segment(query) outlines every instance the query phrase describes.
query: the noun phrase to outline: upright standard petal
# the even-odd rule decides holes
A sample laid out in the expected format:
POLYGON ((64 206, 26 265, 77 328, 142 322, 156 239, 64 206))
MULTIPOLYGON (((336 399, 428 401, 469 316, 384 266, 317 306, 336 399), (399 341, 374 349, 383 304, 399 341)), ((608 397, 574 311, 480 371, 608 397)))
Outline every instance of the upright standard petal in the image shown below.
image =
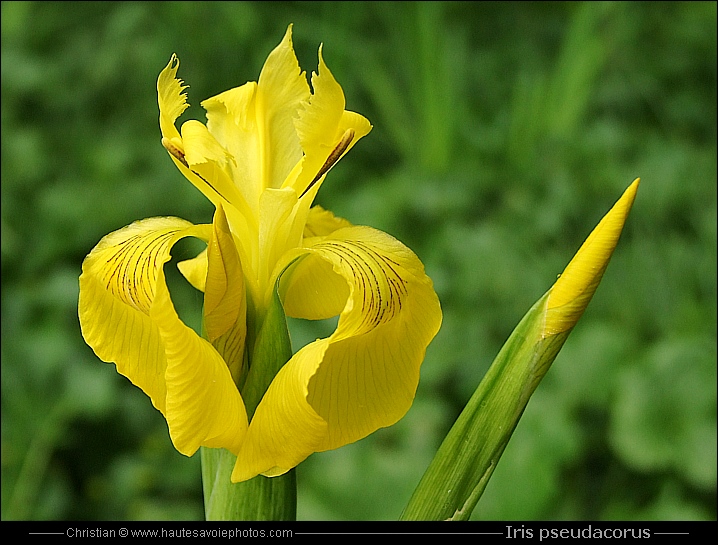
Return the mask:
POLYGON ((83 262, 83 272, 80 277, 79 314, 81 329, 86 341, 103 361, 116 363, 117 371, 143 390, 166 418, 175 447, 184 454, 191 455, 202 445, 224 447, 236 452, 247 426, 243 403, 225 363, 213 347, 180 321, 171 302, 164 278, 163 265, 169 260, 171 247, 183 237, 194 236, 206 241, 210 239, 211 226, 196 226, 178 218, 153 218, 136 222, 103 238, 83 262), (204 414, 208 405, 213 411, 204 414))
POLYGON ((179 66, 179 60, 175 54, 173 54, 168 64, 161 72, 158 78, 157 84, 160 127, 163 137, 172 140, 179 137, 179 133, 174 124, 176 120, 185 110, 189 106, 186 99, 186 94, 182 91, 187 88, 184 82, 176 77, 179 66))
POLYGON ((207 128, 220 144, 230 153, 234 160, 228 164, 233 182, 242 194, 251 210, 256 224, 259 196, 263 188, 261 183, 262 173, 262 158, 264 154, 260 152, 260 147, 258 123, 260 122, 255 113, 256 105, 257 82, 249 82, 239 87, 229 90, 203 101, 201 105, 207 112, 207 128))
POLYGON ((314 92, 309 100, 303 106, 294 122, 304 154, 300 171, 295 172, 296 178, 289 176, 283 185, 293 187, 298 195, 302 195, 315 185, 311 199, 318 189, 323 177, 333 165, 363 137, 369 133, 372 127, 368 120, 359 114, 345 110, 345 99, 343 91, 324 62, 320 47, 318 73, 312 73, 312 84, 314 92))
POLYGON ((327 275, 325 264, 329 263, 334 274, 344 281, 340 294, 347 295, 336 331, 328 338, 315 341, 298 352, 279 372, 256 410, 238 457, 233 476, 234 481, 246 480, 258 474, 273 476, 286 472, 314 452, 333 449, 360 439, 380 428, 393 424, 405 414, 413 401, 426 348, 438 331, 441 321, 441 311, 438 299, 420 261, 411 251, 389 235, 367 227, 350 227, 337 230, 329 236, 313 239, 311 246, 302 250, 307 257, 295 260, 285 274, 309 285, 300 287, 298 282, 288 284, 288 290, 297 289, 318 293, 335 300, 338 294, 327 294, 328 288, 339 284, 319 285, 327 275), (322 271, 320 275, 313 275, 309 269, 322 271))
POLYGON ((159 75, 157 85, 160 114, 160 126, 162 134, 162 143, 177 167, 190 182, 196 187, 216 206, 223 204, 235 207, 244 213, 248 219, 252 217, 248 210, 246 201, 232 181, 230 164, 235 160, 208 131, 206 126, 192 119, 184 123, 180 134, 175 125, 176 120, 188 106, 184 82, 176 77, 180 62, 174 54, 168 65, 159 75))
POLYGON ((262 180, 263 188, 280 188, 286 177, 302 157, 302 149, 293 123, 299 107, 309 99, 310 92, 305 73, 301 71, 292 44, 292 28, 290 24, 281 43, 270 53, 260 73, 256 103, 256 111, 260 140, 260 156, 262 160, 262 180))

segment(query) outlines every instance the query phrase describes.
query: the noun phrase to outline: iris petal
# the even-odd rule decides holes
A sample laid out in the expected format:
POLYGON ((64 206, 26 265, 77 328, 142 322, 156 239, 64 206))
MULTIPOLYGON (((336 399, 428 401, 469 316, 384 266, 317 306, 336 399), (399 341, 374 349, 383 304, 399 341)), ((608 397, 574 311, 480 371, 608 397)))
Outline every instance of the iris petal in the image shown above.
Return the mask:
POLYGON ((239 482, 248 480, 260 474, 267 476, 276 476, 285 473, 305 459, 310 454, 318 450, 328 431, 328 424, 306 401, 306 385, 320 363, 327 344, 326 339, 308 345, 296 354, 292 358, 275 377, 253 415, 249 430, 238 456, 232 476, 232 482, 239 482))
POLYGON ((205 291, 206 282, 208 267, 207 248, 194 258, 182 261, 177 264, 178 268, 187 281, 197 290, 203 292, 205 291))
POLYGON ((161 72, 158 78, 157 84, 160 126, 163 137, 172 140, 179 137, 179 133, 174 124, 176 120, 184 111, 189 106, 186 99, 186 94, 182 91, 188 87, 180 80, 176 76, 179 66, 179 61, 176 55, 173 54, 168 64, 161 72))
POLYGON ((245 289, 242 269, 236 247, 222 207, 218 207, 213 224, 213 236, 208 247, 208 264, 204 303, 204 321, 208 339, 213 341, 228 331, 238 321, 246 325, 246 308, 245 289))
MULTIPOLYGON (((368 120, 359 114, 345 110, 345 98, 341 87, 336 81, 324 62, 320 48, 319 57, 319 73, 312 73, 312 85, 315 92, 300 111, 294 123, 305 155, 303 161, 301 172, 296 179, 288 178, 284 185, 291 185, 300 196, 310 184, 325 162, 342 138, 347 130, 352 129, 354 136, 342 152, 342 157, 360 139, 371 131, 372 127, 368 120)), ((316 191, 321 183, 316 184, 316 191)))
POLYGON ((213 224, 213 237, 208 247, 207 258, 207 276, 204 303, 204 324, 207 337, 222 356, 230 370, 235 384, 239 382, 244 366, 244 350, 247 331, 246 310, 246 293, 242 266, 233 237, 226 219, 223 208, 219 207, 216 212, 213 224))
POLYGON ((309 238, 319 236, 326 236, 341 228, 353 226, 349 221, 334 214, 318 205, 311 208, 307 217, 307 221, 304 228, 304 237, 309 238))
POLYGON ((282 276, 280 287, 286 315, 295 318, 318 320, 331 318, 340 314, 344 308, 349 294, 349 287, 345 279, 334 271, 332 264, 318 255, 310 254, 303 257, 292 266, 291 273, 282 276))
POLYGON ((247 416, 243 402, 224 359, 211 344, 181 322, 171 302, 161 270, 157 296, 150 315, 157 325, 164 345, 167 367, 164 375, 167 392, 166 411, 165 415, 175 449, 190 457, 202 446, 226 449, 237 454, 247 428, 247 416))
POLYGON ((300 106, 310 98, 310 92, 305 73, 301 71, 292 44, 292 28, 290 24, 282 41, 269 55, 262 69, 258 83, 258 91, 255 104, 258 123, 263 176, 262 175, 263 188, 279 188, 288 174, 301 159, 302 150, 294 125, 294 119, 300 106))
POLYGON ((196 226, 178 218, 152 218, 136 222, 104 237, 85 259, 80 280, 79 315, 82 332, 86 341, 103 361, 116 363, 117 370, 145 392, 166 418, 175 447, 184 454, 191 455, 201 445, 226 447, 236 451, 246 429, 246 415, 242 401, 225 363, 215 349, 180 321, 171 302, 164 277, 163 266, 169 260, 171 247, 183 237, 194 236, 206 241, 210 240, 211 226, 203 225, 196 226), (212 406, 213 410, 205 415, 206 405, 212 406))
MULTIPOLYGON (((348 295, 335 332, 328 338, 315 341, 300 351, 281 369, 256 410, 239 454, 233 480, 245 480, 257 474, 277 475, 289 470, 313 452, 332 449, 355 441, 400 419, 411 405, 419 379, 419 370, 427 346, 438 330, 441 322, 441 312, 438 299, 420 261, 409 249, 385 233, 366 227, 351 227, 337 230, 329 236, 314 238, 314 243, 302 251, 309 254, 307 268, 326 261, 348 287, 348 295)), ((312 274, 303 274, 304 279, 312 281, 312 274)))
POLYGON ((233 180, 243 195, 252 211, 257 209, 261 187, 261 179, 262 175, 257 124, 258 121, 255 114, 256 82, 250 82, 242 86, 226 91, 201 103, 207 112, 207 127, 209 131, 234 159, 228 166, 233 180))

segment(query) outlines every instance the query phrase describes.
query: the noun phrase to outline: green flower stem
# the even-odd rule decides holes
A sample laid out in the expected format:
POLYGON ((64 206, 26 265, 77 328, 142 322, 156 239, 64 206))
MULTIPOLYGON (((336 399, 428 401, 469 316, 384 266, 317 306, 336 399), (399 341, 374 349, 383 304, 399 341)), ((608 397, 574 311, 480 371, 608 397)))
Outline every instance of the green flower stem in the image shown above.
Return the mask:
MULTIPOLYGON (((231 483, 231 475, 237 457, 223 449, 212 449, 202 447, 201 452, 203 488, 205 503, 205 515, 207 520, 296 520, 296 477, 294 468, 282 476, 268 478, 261 475, 243 483, 231 483)), ((278 370, 293 356, 284 312, 276 290, 271 304, 261 319, 261 324, 256 332, 250 328, 248 332, 247 347, 250 362, 248 375, 241 390, 249 420, 278 370)), ((256 316, 252 308, 247 316, 256 316)))
POLYGON ((510 336, 472 397, 443 442, 401 516, 401 520, 468 520, 488 482, 532 394, 545 374, 567 338, 570 330, 543 339, 542 332, 547 293, 527 313, 510 336))
POLYGON ((258 476, 248 481, 240 483, 231 483, 231 474, 235 464, 236 456, 224 449, 214 449, 202 447, 201 453, 203 489, 205 501, 205 520, 279 520, 292 521, 296 520, 296 478, 294 469, 281 476, 269 478, 262 476, 258 476))

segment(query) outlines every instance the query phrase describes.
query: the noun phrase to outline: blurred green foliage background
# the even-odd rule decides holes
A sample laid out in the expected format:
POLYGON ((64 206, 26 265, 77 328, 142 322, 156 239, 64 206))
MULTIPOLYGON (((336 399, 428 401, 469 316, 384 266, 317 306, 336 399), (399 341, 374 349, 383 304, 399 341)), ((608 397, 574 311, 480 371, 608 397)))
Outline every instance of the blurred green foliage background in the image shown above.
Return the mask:
MULTIPOLYGON (((155 78, 176 51, 192 105, 183 118, 205 119, 199 101, 258 77, 265 58, 293 21, 296 53, 307 73, 316 70, 318 45, 347 96, 347 108, 366 115, 376 128, 330 173, 317 202, 355 223, 373 225, 401 239, 422 258, 442 300, 445 324, 428 351, 415 404, 401 423, 337 451, 313 455, 298 468, 299 519, 396 519, 443 437, 519 319, 553 282, 589 232, 635 177, 643 178, 637 201, 601 287, 527 409, 474 515, 476 519, 716 519, 716 3, 272 3, 2 2, 2 519, 202 519, 199 455, 188 460, 171 447, 165 421, 140 391, 96 357, 80 336, 76 309, 81 261, 103 235, 144 217, 172 214, 201 224, 211 222, 212 206, 178 173, 160 144, 155 78)), ((186 284, 172 280, 174 304, 196 326, 200 299, 186 284)), ((293 341, 299 346, 332 325, 292 322, 293 341)), ((174 256, 189 257, 189 247, 174 256)))

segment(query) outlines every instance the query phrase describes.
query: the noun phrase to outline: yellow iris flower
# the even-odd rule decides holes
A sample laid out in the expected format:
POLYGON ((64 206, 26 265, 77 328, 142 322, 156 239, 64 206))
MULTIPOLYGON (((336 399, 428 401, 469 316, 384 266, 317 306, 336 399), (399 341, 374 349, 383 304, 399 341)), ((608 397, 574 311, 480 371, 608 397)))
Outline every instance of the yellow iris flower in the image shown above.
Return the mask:
POLYGON ((193 455, 201 446, 227 449, 238 457, 231 481, 245 481, 257 475, 276 476, 289 471, 312 453, 341 447, 395 422, 405 414, 413 400, 425 351, 441 325, 440 303, 421 262, 409 249, 386 233, 355 225, 311 204, 328 171, 372 126, 362 115, 345 110, 344 93, 324 63, 320 49, 318 74, 311 75, 312 92, 294 54, 290 26, 279 46, 268 56, 257 82, 250 82, 204 101, 208 123, 189 120, 178 130, 174 123, 187 107, 184 83, 176 77, 179 62, 174 55, 159 76, 157 85, 162 143, 178 168, 217 208, 211 225, 195 225, 175 217, 144 219, 105 236, 84 260, 80 280, 79 317, 84 338, 101 360, 116 363, 117 371, 143 390, 166 419, 173 444, 183 455, 193 455), (340 318, 332 336, 308 344, 284 363, 254 404, 246 405, 253 371, 251 347, 278 298, 287 316, 310 319, 340 318), (190 283, 204 293, 204 338, 178 319, 162 272, 173 245, 184 237, 196 237, 207 243, 207 249, 195 258, 177 265, 190 283))

